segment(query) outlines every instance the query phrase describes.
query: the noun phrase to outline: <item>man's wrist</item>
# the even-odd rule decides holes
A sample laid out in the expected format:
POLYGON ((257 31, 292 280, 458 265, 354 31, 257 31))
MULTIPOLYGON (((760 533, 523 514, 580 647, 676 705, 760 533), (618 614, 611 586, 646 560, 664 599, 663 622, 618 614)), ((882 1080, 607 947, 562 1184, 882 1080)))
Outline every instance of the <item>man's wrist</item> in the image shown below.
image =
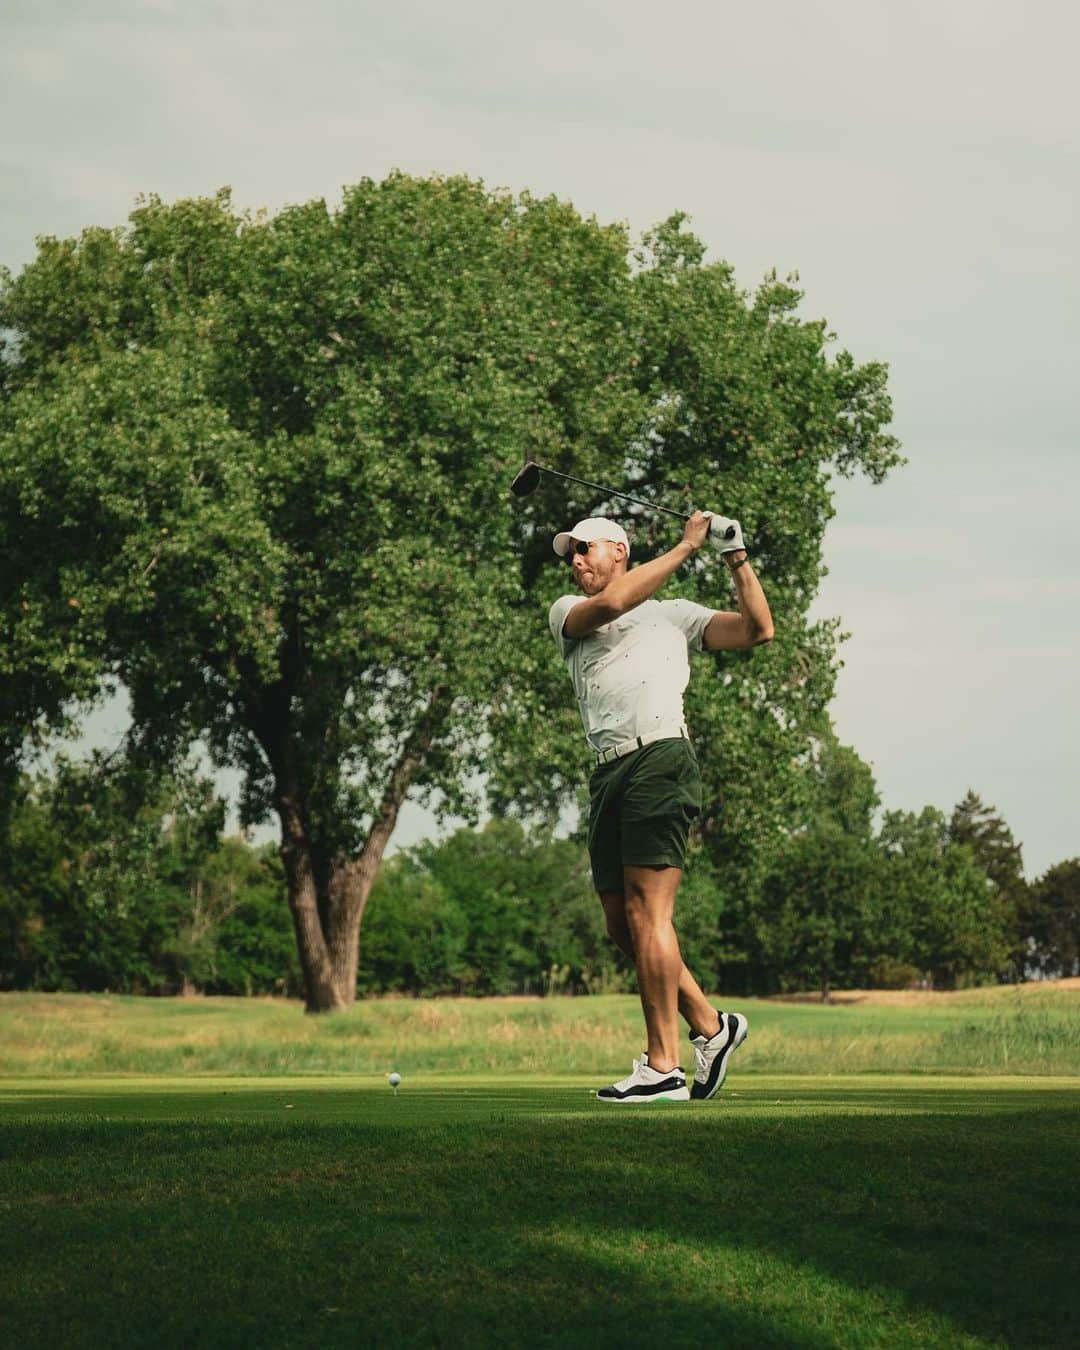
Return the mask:
POLYGON ((738 549, 727 552, 722 555, 725 563, 729 571, 733 571, 749 561, 748 554, 745 549, 738 549))

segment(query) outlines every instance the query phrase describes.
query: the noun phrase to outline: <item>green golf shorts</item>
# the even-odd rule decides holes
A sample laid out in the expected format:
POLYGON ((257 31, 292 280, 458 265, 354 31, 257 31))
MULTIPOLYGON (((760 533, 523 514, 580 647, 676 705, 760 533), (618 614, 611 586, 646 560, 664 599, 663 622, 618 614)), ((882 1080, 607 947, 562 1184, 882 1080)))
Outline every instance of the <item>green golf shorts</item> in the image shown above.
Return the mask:
POLYGON ((597 891, 623 891, 623 867, 627 865, 683 867, 691 823, 701 814, 702 788, 697 757, 690 742, 682 738, 662 739, 594 769, 590 778, 590 816, 588 840, 593 878, 597 891))

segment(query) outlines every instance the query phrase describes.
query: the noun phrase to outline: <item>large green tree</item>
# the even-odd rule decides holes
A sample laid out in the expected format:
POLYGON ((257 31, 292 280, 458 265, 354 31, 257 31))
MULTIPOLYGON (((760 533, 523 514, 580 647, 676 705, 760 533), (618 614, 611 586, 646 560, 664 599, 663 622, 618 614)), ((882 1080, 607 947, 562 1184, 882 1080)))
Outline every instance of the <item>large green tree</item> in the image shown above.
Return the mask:
POLYGON ((817 986, 826 1002, 834 985, 851 982, 877 949, 881 895, 880 856, 873 834, 873 818, 880 799, 871 769, 852 748, 840 743, 830 723, 822 718, 802 767, 797 814, 791 831, 770 855, 760 893, 751 900, 747 928, 756 940, 757 976, 766 988, 799 989, 817 986))
POLYGON ((945 816, 934 807, 926 807, 919 813, 887 811, 878 837, 884 855, 882 928, 893 935, 892 957, 915 966, 934 987, 946 989, 995 981, 1007 965, 1012 940, 1014 916, 1010 902, 990 881, 970 843, 954 840, 945 816))
POLYGON ((793 835, 781 848, 764 883, 755 926, 781 989, 805 989, 816 986, 826 1002, 834 985, 849 982, 874 909, 874 892, 878 883, 877 857, 868 845, 829 820, 822 820, 804 833, 793 835))
POLYGON ((1002 972, 1012 978, 1024 978, 1026 955, 1024 936, 1020 931, 1019 916, 1027 904, 1029 888, 1023 873, 1022 849, 1015 839, 1011 830, 997 808, 985 802, 970 788, 962 800, 955 806, 949 820, 949 839, 955 843, 967 846, 986 876, 988 884, 998 897, 1009 922, 1013 943, 1010 969, 1002 972))
POLYGON ((962 800, 955 806, 949 820, 948 835, 951 842, 968 846, 989 880, 1003 897, 1015 902, 1025 890, 1021 847, 1016 841, 1009 826, 995 807, 985 802, 970 788, 962 800))
MULTIPOLYGON (((723 655, 690 701, 696 729, 713 739, 713 787, 726 786, 727 824, 710 814, 705 832, 729 868, 752 868, 754 839, 779 826, 787 796, 786 767, 831 691, 835 631, 805 617, 818 582, 832 471, 882 477, 895 460, 883 368, 830 350, 826 325, 797 317, 798 291, 771 279, 749 298, 673 217, 634 252, 624 229, 582 217, 564 202, 489 192, 472 180, 394 176, 348 189, 337 211, 317 201, 268 217, 237 214, 228 197, 139 205, 126 228, 40 241, 36 259, 1 285, 0 530, 18 545, 3 617, 47 630, 51 612, 63 612, 64 654, 45 648, 35 660, 63 686, 70 654, 95 653, 97 674, 130 690, 136 742, 167 759, 201 738, 216 762, 243 770, 245 819, 279 818, 282 859, 310 1010, 347 1006, 355 996, 360 918, 403 799, 410 792, 449 810, 473 810, 484 770, 494 807, 554 814, 580 781, 581 740, 542 611, 566 585, 550 554, 551 531, 611 503, 551 486, 513 510, 505 486, 525 457, 741 516, 780 618, 781 637, 765 659, 723 655)), ((711 604, 724 600, 726 579, 715 556, 700 557, 678 586, 711 604)), ((656 520, 631 516, 637 558, 672 542, 656 520)), ((23 670, 17 632, 9 669, 23 670)))
POLYGON ((1057 863, 1029 887, 1021 900, 1018 925, 1022 943, 1020 957, 1023 972, 1037 971, 1042 977, 1074 977, 1080 974, 1080 859, 1074 858, 1057 863))

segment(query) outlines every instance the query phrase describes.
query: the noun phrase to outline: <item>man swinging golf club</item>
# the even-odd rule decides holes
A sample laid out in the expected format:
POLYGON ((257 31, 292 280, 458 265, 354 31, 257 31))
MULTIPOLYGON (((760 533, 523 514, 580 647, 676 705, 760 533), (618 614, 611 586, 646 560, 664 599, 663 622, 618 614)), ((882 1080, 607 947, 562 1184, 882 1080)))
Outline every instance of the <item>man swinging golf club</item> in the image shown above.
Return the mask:
POLYGON ((739 1013, 716 1011, 682 960, 673 920, 675 897, 682 877, 689 827, 701 810, 701 782, 697 759, 684 723, 683 694, 689 679, 688 650, 745 649, 772 639, 771 610, 745 551, 739 523, 696 510, 687 521, 681 542, 662 556, 628 571, 630 544, 624 528, 607 518, 587 518, 554 538, 554 551, 569 560, 580 595, 563 595, 548 613, 551 630, 568 667, 595 765, 590 778, 589 846, 593 878, 605 913, 609 936, 635 963, 646 1027, 647 1049, 628 1077, 597 1092, 600 1100, 621 1103, 712 1098, 724 1082, 730 1056, 747 1036, 747 1019, 739 1013), (738 612, 714 611, 685 599, 655 600, 663 583, 704 546, 711 534, 733 576, 738 612), (692 1093, 678 1058, 678 1015, 689 1023, 696 1064, 692 1093))

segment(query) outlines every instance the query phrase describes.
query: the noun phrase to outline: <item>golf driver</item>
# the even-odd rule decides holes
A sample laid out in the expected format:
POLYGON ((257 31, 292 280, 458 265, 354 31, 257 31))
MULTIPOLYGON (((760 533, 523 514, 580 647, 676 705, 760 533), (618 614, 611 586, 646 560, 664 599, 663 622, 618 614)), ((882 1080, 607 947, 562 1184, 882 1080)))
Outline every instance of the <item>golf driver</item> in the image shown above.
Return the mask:
MULTIPOLYGON (((591 488, 608 496, 618 497, 655 511, 666 513, 685 521, 689 519, 689 515, 630 495, 600 484, 542 466, 530 460, 517 474, 511 485, 511 492, 520 497, 531 495, 539 487, 541 473, 543 473, 591 488)), ((730 525, 724 533, 724 538, 733 538, 735 534, 735 525, 730 525)))

